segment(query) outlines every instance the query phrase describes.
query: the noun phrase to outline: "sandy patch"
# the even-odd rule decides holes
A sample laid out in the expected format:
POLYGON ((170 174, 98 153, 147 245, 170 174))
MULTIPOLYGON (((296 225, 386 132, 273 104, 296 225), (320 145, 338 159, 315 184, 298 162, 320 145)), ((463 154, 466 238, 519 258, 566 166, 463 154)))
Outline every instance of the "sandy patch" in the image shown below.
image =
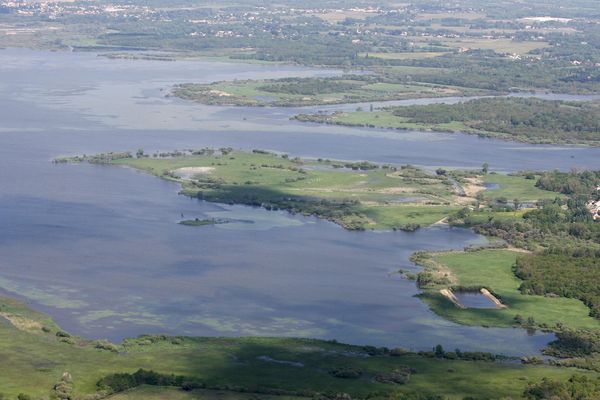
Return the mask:
POLYGON ((532 251, 525 249, 519 248, 512 246, 508 246, 506 249, 511 251, 526 254, 531 254, 532 252, 532 251))
POLYGON ((21 316, 3 312, 0 313, 0 317, 2 317, 9 321, 14 327, 20 330, 30 332, 39 332, 43 326, 40 322, 29 319, 21 316))
POLYGON ((497 308, 501 308, 503 309, 508 307, 505 305, 497 298, 490 292, 487 289, 483 288, 481 290, 480 288, 480 293, 494 303, 497 308))
POLYGON ((195 175, 208 174, 212 173, 215 169, 215 167, 183 167, 172 171, 175 175, 182 179, 187 180, 192 180, 195 175))
POLYGON ((465 306, 461 304, 457 297, 454 294, 450 289, 440 289, 440 294, 449 300, 457 307, 461 309, 465 309, 465 306))
POLYGON ((394 194, 411 193, 415 193, 418 191, 414 188, 408 187, 391 187, 389 188, 385 188, 377 191, 378 193, 389 194, 394 194))
POLYGON ((233 96, 233 95, 227 92, 219 90, 213 90, 215 89, 211 90, 208 92, 212 95, 215 95, 221 97, 229 97, 233 96))
POLYGON ((481 179, 479 178, 465 178, 466 183, 463 185, 463 189, 466 196, 471 197, 475 197, 477 193, 478 193, 485 190, 486 189, 481 179))
POLYGON ((474 200, 472 197, 460 196, 453 196, 453 203, 458 205, 465 206, 469 206, 473 204, 474 200))

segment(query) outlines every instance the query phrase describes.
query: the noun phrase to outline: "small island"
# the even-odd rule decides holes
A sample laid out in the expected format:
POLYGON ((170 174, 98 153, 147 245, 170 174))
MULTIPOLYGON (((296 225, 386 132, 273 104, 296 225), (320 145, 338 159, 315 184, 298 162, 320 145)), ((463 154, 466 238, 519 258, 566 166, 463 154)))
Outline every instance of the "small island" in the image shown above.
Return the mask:
POLYGON ((225 224, 230 222, 229 220, 219 219, 209 218, 211 219, 204 219, 194 218, 196 219, 184 220, 180 221, 179 223, 180 225, 191 226, 207 226, 212 225, 225 224))
POLYGON ((268 80, 247 80, 216 82, 208 84, 187 83, 178 85, 173 88, 170 95, 208 105, 259 106, 292 107, 401 100, 428 97, 468 96, 490 94, 495 92, 479 89, 462 88, 438 84, 411 82, 405 82, 398 77, 375 75, 342 75, 344 76, 321 78, 287 78, 268 80))

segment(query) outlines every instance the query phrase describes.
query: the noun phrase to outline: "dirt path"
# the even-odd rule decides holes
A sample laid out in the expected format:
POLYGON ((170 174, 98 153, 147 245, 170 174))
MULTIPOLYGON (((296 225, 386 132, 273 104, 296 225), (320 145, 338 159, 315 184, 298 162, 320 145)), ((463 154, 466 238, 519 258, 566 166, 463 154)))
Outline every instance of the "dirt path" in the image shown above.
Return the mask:
POLYGON ((507 250, 515 252, 527 254, 531 254, 532 252, 532 251, 520 248, 514 247, 515 246, 510 246, 505 249, 507 250))

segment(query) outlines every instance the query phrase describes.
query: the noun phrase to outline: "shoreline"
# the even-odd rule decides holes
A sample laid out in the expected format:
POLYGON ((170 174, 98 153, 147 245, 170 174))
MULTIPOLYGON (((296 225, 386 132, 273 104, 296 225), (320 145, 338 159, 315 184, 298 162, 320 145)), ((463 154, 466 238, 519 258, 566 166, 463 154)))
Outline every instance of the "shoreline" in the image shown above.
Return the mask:
MULTIPOLYGON (((600 140, 589 143, 576 143, 560 141, 545 141, 527 140, 503 134, 497 135, 493 133, 489 133, 473 130, 463 129, 465 130, 458 130, 438 128, 418 127, 390 127, 378 126, 370 124, 351 123, 334 121, 330 121, 326 119, 318 120, 303 119, 304 116, 311 117, 321 117, 328 118, 336 113, 322 116, 316 114, 299 114, 291 117, 290 119, 305 124, 340 126, 351 128, 363 128, 390 131, 407 132, 413 131, 417 132, 430 133, 462 134, 472 136, 476 136, 482 139, 500 140, 504 142, 520 143, 532 145, 547 146, 559 146, 573 148, 600 148, 600 140)), ((498 96, 500 98, 509 96, 498 96)))

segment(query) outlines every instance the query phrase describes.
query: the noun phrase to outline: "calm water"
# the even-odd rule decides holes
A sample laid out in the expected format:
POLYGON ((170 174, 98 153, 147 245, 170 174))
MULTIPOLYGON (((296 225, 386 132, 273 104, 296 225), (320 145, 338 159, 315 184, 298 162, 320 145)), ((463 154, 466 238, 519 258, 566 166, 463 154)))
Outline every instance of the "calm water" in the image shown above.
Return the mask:
POLYGON ((600 149, 532 146, 480 139, 468 136, 358 129, 298 124, 288 120, 298 109, 204 107, 163 96, 172 83, 340 73, 292 67, 213 63, 108 60, 89 54, 48 53, 19 50, 0 50, 0 289, 29 301, 34 307, 52 315, 66 329, 85 336, 116 339, 148 332, 200 335, 281 335, 332 338, 347 342, 427 349, 439 342, 446 347, 520 354, 535 352, 551 339, 551 335, 528 336, 525 330, 464 327, 447 322, 431 313, 416 297, 415 283, 399 279, 394 271, 414 268, 407 259, 415 250, 458 248, 484 240, 466 229, 430 228, 413 233, 351 233, 327 222, 257 209, 203 203, 176 195, 178 186, 128 169, 86 165, 51 165, 53 156, 144 148, 148 151, 207 146, 272 149, 305 156, 356 159, 435 166, 480 166, 485 160, 495 169, 598 167, 600 149), (182 213, 187 218, 233 218, 244 222, 198 228, 176 225, 182 213))
POLYGON ((458 291, 453 293, 461 304, 468 308, 488 308, 492 309, 496 308, 495 304, 492 301, 482 294, 478 292, 462 292, 458 291))

